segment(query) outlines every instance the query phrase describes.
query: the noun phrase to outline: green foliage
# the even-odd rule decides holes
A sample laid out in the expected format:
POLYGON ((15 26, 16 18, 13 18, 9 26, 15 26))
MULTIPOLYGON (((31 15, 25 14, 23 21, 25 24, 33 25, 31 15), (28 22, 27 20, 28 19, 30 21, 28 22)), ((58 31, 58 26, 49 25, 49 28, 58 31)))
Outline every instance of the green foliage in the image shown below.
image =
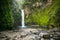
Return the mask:
POLYGON ((40 26, 53 25, 54 25, 57 20, 60 19, 60 18, 57 19, 56 13, 57 15, 56 11, 57 13, 59 6, 60 8, 59 3, 60 5, 60 0, 54 0, 52 4, 44 9, 43 10, 38 8, 34 8, 35 10, 35 12, 32 12, 28 19, 30 19, 26 21, 29 22, 31 22, 31 24, 34 23, 41 25, 40 26))
POLYGON ((55 24, 57 27, 60 27, 60 7, 59 3, 60 5, 60 0, 56 0, 57 4, 56 6, 58 7, 57 11, 55 15, 56 15, 55 24))
POLYGON ((10 0, 0 0, 0 30, 9 29, 12 27, 14 22, 11 9, 10 0))

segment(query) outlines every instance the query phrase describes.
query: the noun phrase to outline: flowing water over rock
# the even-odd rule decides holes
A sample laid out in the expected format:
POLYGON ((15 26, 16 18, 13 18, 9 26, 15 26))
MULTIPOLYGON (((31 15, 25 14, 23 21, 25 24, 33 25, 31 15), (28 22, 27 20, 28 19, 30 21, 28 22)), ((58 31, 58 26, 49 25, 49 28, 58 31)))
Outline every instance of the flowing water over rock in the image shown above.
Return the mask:
POLYGON ((24 10, 22 8, 21 12, 22 18, 22 28, 25 27, 24 18, 24 10))

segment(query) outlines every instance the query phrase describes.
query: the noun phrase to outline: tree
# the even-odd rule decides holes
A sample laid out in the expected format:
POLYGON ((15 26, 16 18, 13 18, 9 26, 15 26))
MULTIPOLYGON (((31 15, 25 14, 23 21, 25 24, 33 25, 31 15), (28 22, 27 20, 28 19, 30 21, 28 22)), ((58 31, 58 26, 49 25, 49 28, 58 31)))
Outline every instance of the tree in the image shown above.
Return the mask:
POLYGON ((14 21, 11 8, 10 1, 11 0, 0 0, 0 30, 9 29, 12 27, 13 27, 14 21))

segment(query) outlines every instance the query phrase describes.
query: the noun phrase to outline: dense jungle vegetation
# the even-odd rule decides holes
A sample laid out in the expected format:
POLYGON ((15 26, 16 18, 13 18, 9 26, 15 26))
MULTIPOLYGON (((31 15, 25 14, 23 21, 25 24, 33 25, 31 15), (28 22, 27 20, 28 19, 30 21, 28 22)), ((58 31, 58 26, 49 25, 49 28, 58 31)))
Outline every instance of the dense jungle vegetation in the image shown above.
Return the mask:
MULTIPOLYGON (((43 26, 52 27, 50 26, 55 27, 60 27, 60 0, 24 0, 24 2, 22 6, 25 11, 25 24, 30 26, 31 25, 39 25, 41 28, 43 26)), ((21 14, 20 13, 22 12, 19 12, 18 5, 17 6, 14 6, 14 3, 13 5, 11 0, 0 0, 0 29, 9 29, 14 26, 16 26, 16 27, 20 25, 21 25, 21 14), (15 9, 13 10, 12 11, 13 8, 15 9), (13 7, 17 7, 15 8, 13 7), (18 10, 18 11, 17 12, 17 10, 18 10), (14 11, 14 12, 13 13, 13 11, 14 11)), ((17 4, 17 3, 16 2, 16 4, 17 4)))
POLYGON ((60 23, 59 19, 60 21, 60 16, 59 18, 60 14, 60 9, 59 11, 60 7, 60 4, 59 6, 60 3, 59 4, 60 1, 60 0, 32 0, 34 1, 30 0, 26 0, 29 1, 25 3, 26 8, 30 9, 30 13, 29 14, 27 13, 28 18, 27 16, 26 21, 26 23, 30 24, 28 23, 32 24, 36 24, 42 26, 50 26, 59 27, 60 23), (28 17, 28 15, 29 15, 29 16, 28 17))
POLYGON ((0 0, 0 30, 3 29, 11 29, 9 28, 13 27, 14 20, 13 17, 11 8, 10 1, 11 0, 0 0))

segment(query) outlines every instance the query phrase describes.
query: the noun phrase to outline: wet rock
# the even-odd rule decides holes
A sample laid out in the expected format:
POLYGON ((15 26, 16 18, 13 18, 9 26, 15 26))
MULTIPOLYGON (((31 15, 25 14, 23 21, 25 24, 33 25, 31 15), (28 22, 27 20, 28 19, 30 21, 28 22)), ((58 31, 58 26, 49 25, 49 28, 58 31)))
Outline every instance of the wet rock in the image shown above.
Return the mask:
POLYGON ((50 35, 48 33, 47 35, 43 35, 44 40, 45 39, 49 39, 50 37, 50 35))
POLYGON ((53 36, 51 37, 55 39, 53 40, 60 40, 60 28, 56 28, 48 30, 49 34, 53 36))
POLYGON ((49 39, 50 37, 49 33, 46 31, 41 31, 39 35, 41 38, 49 39))
POLYGON ((1 39, 0 37, 0 40, 6 40, 6 38, 1 39))
POLYGON ((16 40, 20 40, 20 35, 19 34, 15 36, 11 39, 16 40))
POLYGON ((31 31, 33 30, 29 31, 33 34, 39 35, 38 34, 40 33, 38 32, 40 31, 36 30, 31 31))
POLYGON ((27 29, 21 29, 18 31, 17 32, 13 31, 9 31, 1 32, 0 39, 1 40, 41 40, 41 38, 48 38, 49 37, 48 33, 49 34, 47 31, 38 29, 29 28, 27 29), (7 37, 6 38, 6 36, 7 36, 7 37), (2 38, 1 39, 1 37, 2 37, 2 38))
POLYGON ((41 38, 37 35, 31 34, 33 35, 29 35, 22 39, 25 40, 39 40, 41 38))
POLYGON ((22 32, 21 34, 21 38, 25 37, 30 33, 26 32, 22 32))
POLYGON ((4 40, 13 40, 11 38, 7 38, 4 40))
POLYGON ((0 33, 0 38, 5 38, 8 37, 4 34, 0 33))
POLYGON ((60 35, 54 34, 53 38, 56 40, 60 40, 60 35))
POLYGON ((4 34, 0 33, 0 40, 6 40, 7 36, 4 34))
POLYGON ((48 33, 45 31, 40 31, 39 36, 42 37, 43 35, 47 35, 48 33))

